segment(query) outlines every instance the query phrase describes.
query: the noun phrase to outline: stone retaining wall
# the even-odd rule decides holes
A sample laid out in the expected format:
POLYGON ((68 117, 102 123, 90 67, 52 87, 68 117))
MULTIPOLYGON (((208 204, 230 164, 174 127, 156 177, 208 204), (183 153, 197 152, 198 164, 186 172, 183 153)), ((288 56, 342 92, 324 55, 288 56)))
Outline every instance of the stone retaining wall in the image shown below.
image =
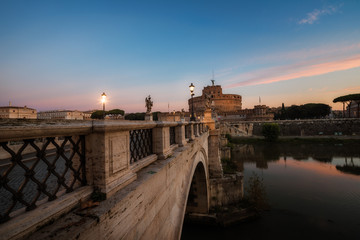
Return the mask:
POLYGON ((233 122, 229 124, 233 127, 239 129, 243 129, 245 128, 249 130, 248 135, 261 136, 262 125, 265 123, 275 123, 279 124, 280 128, 280 136, 319 136, 323 135, 328 136, 333 136, 346 135, 351 136, 356 135, 360 135, 360 119, 349 118, 347 119, 325 119, 303 120, 285 120, 266 122, 233 122))

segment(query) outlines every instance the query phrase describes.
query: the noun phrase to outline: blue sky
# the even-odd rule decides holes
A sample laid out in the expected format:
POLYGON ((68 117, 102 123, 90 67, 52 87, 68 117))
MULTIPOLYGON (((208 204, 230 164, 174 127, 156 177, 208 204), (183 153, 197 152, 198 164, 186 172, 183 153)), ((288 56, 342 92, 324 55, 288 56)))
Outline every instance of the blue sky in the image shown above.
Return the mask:
POLYGON ((0 105, 8 105, 9 100, 16 106, 26 105, 40 110, 69 109, 85 110, 101 108, 100 96, 103 91, 108 95, 107 108, 120 108, 128 112, 146 111, 144 98, 150 94, 154 102, 153 111, 162 111, 188 109, 187 100, 190 96, 188 88, 191 82, 196 86, 195 95, 200 95, 203 87, 209 85, 213 70, 216 83, 222 85, 224 93, 235 93, 243 96, 243 108, 252 108, 261 96, 263 105, 276 106, 319 102, 332 105, 336 109, 341 109, 341 104, 331 104, 334 98, 341 95, 360 92, 360 1, 355 0, 341 1, 132 1, 31 1, 1 0, 0 8, 0 105))

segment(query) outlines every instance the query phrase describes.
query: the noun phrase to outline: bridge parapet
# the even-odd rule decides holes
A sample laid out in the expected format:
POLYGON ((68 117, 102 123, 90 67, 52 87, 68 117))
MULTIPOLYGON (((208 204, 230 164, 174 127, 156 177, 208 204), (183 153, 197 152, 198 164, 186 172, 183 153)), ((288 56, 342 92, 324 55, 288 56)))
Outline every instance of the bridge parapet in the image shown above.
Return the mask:
POLYGON ((0 122, 0 140, 1 144, 0 153, 2 166, 1 177, 2 192, 11 187, 11 190, 6 193, 9 197, 1 200, 8 203, 0 203, 7 209, 1 209, 1 215, 0 238, 11 239, 23 238, 41 226, 70 210, 81 200, 88 199, 94 186, 109 197, 118 191, 137 179, 137 172, 155 161, 171 157, 175 148, 184 146, 208 130, 202 122, 149 122, 109 121, 90 121, 72 122, 60 121, 56 122, 42 121, 20 121, 18 122, 0 122), (15 175, 11 173, 15 169, 21 170, 22 174, 21 182, 17 183, 11 179, 15 175), (32 191, 34 195, 27 199, 23 195, 25 187, 30 184, 34 186, 32 191), (46 201, 47 192, 53 192, 54 188, 60 188, 64 189, 56 192, 46 201), (80 182, 73 188, 65 188, 66 182, 80 182), (37 173, 37 166, 44 165, 43 173, 37 173), (59 183, 51 185, 46 176, 51 178, 59 183), (73 168, 68 174, 62 169, 73 168), (64 166, 62 168, 58 166, 61 161, 64 166), (15 212, 15 205, 20 206, 15 212), (27 206, 26 210, 21 206, 27 206))

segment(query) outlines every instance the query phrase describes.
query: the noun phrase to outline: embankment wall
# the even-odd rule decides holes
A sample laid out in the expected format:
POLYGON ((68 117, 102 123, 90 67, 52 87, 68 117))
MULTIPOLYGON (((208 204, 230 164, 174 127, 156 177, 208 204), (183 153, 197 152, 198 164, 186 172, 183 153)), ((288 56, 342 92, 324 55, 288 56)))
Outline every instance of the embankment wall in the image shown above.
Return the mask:
POLYGON ((275 123, 279 124, 280 128, 280 136, 322 136, 320 135, 330 136, 343 135, 354 136, 360 135, 360 119, 348 118, 350 119, 325 119, 303 120, 286 120, 272 121, 260 122, 256 121, 252 122, 247 121, 237 122, 232 122, 228 124, 233 128, 238 129, 246 134, 243 135, 250 136, 262 136, 261 132, 263 123, 275 123))

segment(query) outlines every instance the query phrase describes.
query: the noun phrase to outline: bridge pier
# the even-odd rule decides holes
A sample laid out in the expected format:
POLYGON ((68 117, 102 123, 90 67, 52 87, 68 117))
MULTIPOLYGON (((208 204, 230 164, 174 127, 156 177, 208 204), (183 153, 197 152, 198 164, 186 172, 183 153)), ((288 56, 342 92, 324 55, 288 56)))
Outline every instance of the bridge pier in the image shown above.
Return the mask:
POLYGON ((210 178, 222 178, 223 176, 223 171, 221 163, 220 152, 220 131, 216 129, 214 130, 210 130, 209 133, 209 139, 208 144, 209 144, 208 148, 209 150, 208 154, 209 158, 209 168, 210 178))

